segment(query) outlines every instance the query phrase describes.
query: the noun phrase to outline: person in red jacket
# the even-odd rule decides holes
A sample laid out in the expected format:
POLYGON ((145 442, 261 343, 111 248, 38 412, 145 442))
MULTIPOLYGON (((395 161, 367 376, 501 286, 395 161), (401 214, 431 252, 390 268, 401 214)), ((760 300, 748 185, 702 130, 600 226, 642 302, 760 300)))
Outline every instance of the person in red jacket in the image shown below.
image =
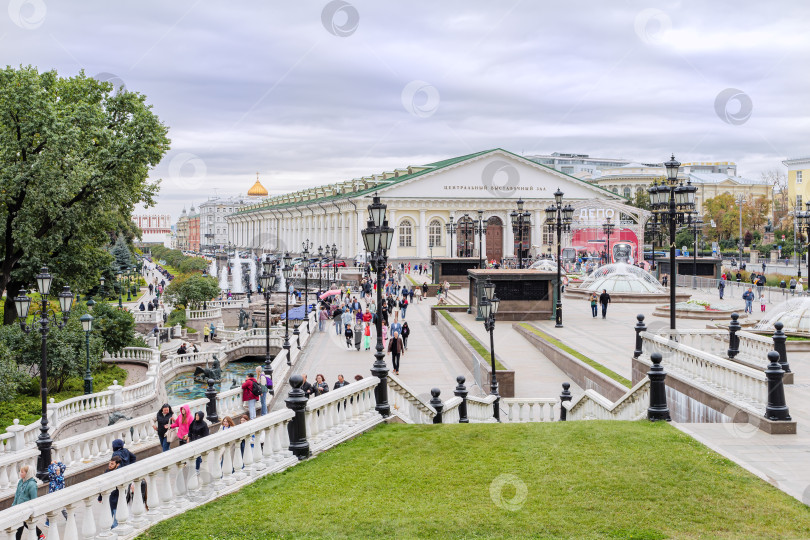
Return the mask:
POLYGON ((252 372, 248 374, 248 378, 243 383, 241 387, 243 391, 243 401, 247 401, 250 420, 255 419, 256 415, 256 401, 260 398, 253 393, 253 383, 256 382, 255 376, 252 372))

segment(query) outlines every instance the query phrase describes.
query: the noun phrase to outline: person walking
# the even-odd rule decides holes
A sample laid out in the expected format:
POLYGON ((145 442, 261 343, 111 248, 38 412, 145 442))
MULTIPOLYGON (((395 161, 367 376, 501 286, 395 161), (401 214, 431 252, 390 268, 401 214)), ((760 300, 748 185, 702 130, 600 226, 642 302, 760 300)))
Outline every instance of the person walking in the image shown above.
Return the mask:
POLYGON ((402 338, 404 347, 405 350, 409 349, 408 348, 408 339, 410 332, 410 330, 407 322, 402 323, 402 329, 400 334, 402 338))
POLYGON ((261 415, 263 416, 267 414, 267 407, 266 400, 269 389, 272 388, 272 380, 263 372, 263 368, 260 366, 255 367, 256 379, 259 384, 261 392, 260 398, 261 410, 261 415))
POLYGON ((364 350, 367 351, 370 349, 371 337, 370 323, 366 322, 365 327, 363 333, 363 342, 364 350))
POLYGON ((749 287, 748 290, 743 293, 742 298, 745 302, 745 313, 752 313, 752 303, 755 297, 753 291, 751 287, 749 287))
POLYGON ((759 297, 762 298, 763 296, 764 287, 766 283, 766 280, 764 274, 760 274, 757 278, 756 280, 756 284, 758 292, 759 297))
POLYGON ((599 297, 596 292, 593 292, 590 296, 590 302, 592 313, 593 318, 597 318, 599 297))
MULTIPOLYGON (((201 411, 197 411, 194 416, 194 419, 191 424, 189 430, 189 438, 190 442, 198 440, 210 434, 210 429, 204 417, 204 413, 201 411)), ((199 471, 202 459, 201 456, 196 458, 196 470, 199 471)))
POLYGON ((346 323, 344 332, 346 343, 347 350, 352 350, 353 346, 353 340, 354 334, 351 323, 346 323))
POLYGON ((604 288, 599 297, 599 302, 602 308, 602 318, 605 319, 608 305, 610 302, 610 296, 604 288))
POLYGON ((406 311, 409 304, 408 295, 404 293, 401 300, 400 299, 399 306, 402 314, 402 318, 405 319, 406 315, 406 311))
POLYGON ((351 331, 351 327, 354 320, 354 315, 350 307, 348 305, 343 308, 343 312, 341 316, 343 329, 351 331))
POLYGON ((155 423, 153 423, 153 427, 157 432, 163 453, 167 451, 171 448, 167 438, 167 433, 173 419, 173 412, 171 407, 168 403, 164 403, 156 415, 155 423))
POLYGON ((116 439, 112 441, 113 456, 119 456, 121 460, 121 467, 127 466, 136 462, 137 458, 134 454, 124 447, 124 441, 121 439, 116 439))
POLYGON ((175 420, 169 427, 170 429, 177 428, 178 445, 184 445, 188 440, 188 429, 193 419, 188 405, 183 405, 180 409, 180 413, 175 420))
POLYGON ((416 298, 418 303, 421 303, 422 297, 422 288, 420 287, 415 287, 411 289, 411 291, 414 295, 416 298))
MULTIPOLYGON (((118 503, 120 494, 118 487, 110 492, 108 500, 113 521, 111 528, 115 528, 119 525, 116 516, 118 503)), ((108 466, 103 473, 108 473, 119 469, 122 465, 122 461, 119 456, 113 455, 108 463, 108 466)), ((99 495, 98 500, 102 501, 101 495, 99 495)), ((44 538, 44 536, 40 534, 39 538, 44 538)), ((19 535, 17 539, 19 540, 19 535)))
POLYGON ((721 279, 719 282, 718 286, 719 294, 719 299, 722 300, 724 295, 725 285, 725 281, 721 279))
POLYGON ((307 381, 307 375, 303 373, 302 377, 303 381, 301 388, 307 398, 308 399, 315 396, 315 390, 312 384, 307 381))
POLYGON ((422 289, 422 296, 425 298, 429 297, 428 296, 428 292, 429 288, 427 282, 423 282, 421 289, 422 289))
POLYGON ((346 381, 343 375, 339 373, 337 382, 334 385, 333 389, 336 390, 344 386, 348 386, 349 385, 348 381, 346 381))
POLYGON ((336 335, 341 335, 343 332, 343 319, 342 317, 344 312, 342 308, 337 307, 334 311, 332 316, 336 330, 336 335))
POLYGON ((241 387, 243 391, 243 401, 246 401, 248 406, 249 419, 252 420, 256 418, 256 403, 259 399, 260 391, 258 382, 255 377, 255 374, 251 372, 248 375, 246 380, 242 383, 241 387))
POLYGON ((789 283, 789 288, 791 292, 791 295, 795 295, 795 291, 797 283, 796 279, 792 276, 789 283))
POLYGON ((320 306, 320 310, 318 315, 319 327, 319 332, 323 333, 325 330, 326 321, 328 317, 327 310, 320 306))
POLYGON ((325 381, 324 375, 320 373, 316 375, 316 381, 314 387, 315 395, 319 396, 328 392, 329 390, 329 385, 325 381))
POLYGON ((205 325, 203 329, 204 341, 204 342, 208 342, 209 341, 210 329, 208 325, 205 325))
POLYGON ((400 362, 401 355, 404 354, 404 343, 398 332, 394 332, 388 346, 388 352, 392 354, 392 362, 394 374, 399 374, 400 362))

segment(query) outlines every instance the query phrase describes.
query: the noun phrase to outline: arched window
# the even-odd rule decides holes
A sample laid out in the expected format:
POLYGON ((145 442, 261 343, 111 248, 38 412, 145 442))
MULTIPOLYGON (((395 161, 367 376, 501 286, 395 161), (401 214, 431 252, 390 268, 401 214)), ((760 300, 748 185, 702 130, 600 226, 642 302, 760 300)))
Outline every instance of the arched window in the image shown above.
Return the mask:
POLYGON ((441 222, 437 219, 435 219, 430 221, 429 226, 429 231, 428 245, 436 247, 442 245, 443 229, 441 222))
POLYGON ((399 247, 412 247, 412 225, 410 221, 406 219, 401 222, 399 226, 399 247))
POLYGON ((631 197, 631 189, 630 187, 626 187, 623 189, 623 193, 624 197, 629 198, 631 197))
POLYGON ((617 187, 613 187, 612 190, 613 193, 618 194, 618 189, 617 187))

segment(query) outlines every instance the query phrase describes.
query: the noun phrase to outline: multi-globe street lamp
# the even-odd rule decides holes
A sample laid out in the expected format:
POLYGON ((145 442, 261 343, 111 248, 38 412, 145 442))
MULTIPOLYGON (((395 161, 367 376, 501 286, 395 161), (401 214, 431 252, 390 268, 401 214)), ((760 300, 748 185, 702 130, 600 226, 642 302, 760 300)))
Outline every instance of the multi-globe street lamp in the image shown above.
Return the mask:
MULTIPOLYGON (((263 272, 260 278, 260 282, 265 301, 265 331, 266 336, 265 345, 264 371, 271 380, 273 376, 272 361, 270 353, 270 308, 271 290, 275 283, 275 268, 272 262, 265 260, 262 264, 263 268, 263 272)), ((272 389, 269 390, 271 394, 275 391, 272 389)))
MULTIPOLYGON (((92 330, 93 318, 88 312, 80 317, 80 322, 85 333, 86 355, 86 370, 84 380, 84 395, 93 394, 93 380, 90 368, 89 337, 92 330)), ((86 304, 90 309, 94 305, 94 301, 91 299, 86 304)))
POLYGON ((454 218, 451 214, 449 221, 446 225, 446 230, 449 236, 448 256, 452 257, 456 256, 453 250, 453 236, 456 232, 454 221, 454 218))
POLYGON ((656 278, 658 275, 655 259, 656 250, 655 249, 656 242, 660 234, 661 228, 658 221, 658 214, 653 214, 651 219, 647 221, 645 231, 652 236, 652 254, 651 271, 655 271, 656 278))
POLYGON ((384 360, 382 337, 382 303, 383 271, 387 264, 388 251, 392 243, 394 230, 388 224, 386 217, 387 205, 381 203, 379 196, 375 193, 371 203, 368 207, 369 215, 367 226, 362 232, 365 249, 373 260, 376 273, 377 290, 376 343, 375 361, 371 373, 380 380, 375 389, 376 409, 381 415, 386 417, 390 415, 390 407, 387 396, 387 382, 388 370, 384 360))
MULTIPOLYGON (((57 322, 55 313, 49 306, 48 298, 53 281, 53 277, 48 271, 47 267, 43 266, 40 273, 36 275, 37 286, 40 296, 41 305, 34 313, 39 315, 39 319, 41 338, 40 383, 41 405, 41 420, 40 433, 36 442, 38 448, 40 452, 37 463, 36 477, 44 481, 49 479, 48 467, 51 463, 52 440, 49 434, 47 411, 48 393, 47 385, 48 367, 48 359, 47 338, 50 324, 62 329, 68 320, 74 296, 66 284, 58 297, 63 319, 61 323, 57 322)), ((23 332, 30 333, 35 326, 26 324, 32 299, 26 295, 26 291, 22 289, 14 300, 20 326, 23 332)))
POLYGON ((517 211, 513 210, 510 214, 514 237, 518 238, 518 269, 523 269, 524 249, 524 242, 525 230, 527 226, 531 227, 531 214, 528 210, 524 212, 524 202, 521 197, 517 202, 517 211))
POLYGON ((338 249, 336 245, 336 244, 333 243, 331 250, 332 259, 333 279, 336 283, 337 281, 337 272, 336 257, 338 253, 338 249))
MULTIPOLYGON (((287 364, 291 365, 289 333, 289 290, 284 290, 285 298, 285 335, 283 347, 286 352, 287 360, 287 364)), ((288 283, 292 275, 292 258, 288 252, 285 252, 283 259, 283 265, 282 272, 285 279, 285 284, 288 283)))
POLYGON ((123 295, 122 297, 123 287, 123 280, 122 275, 123 277, 122 271, 123 267, 117 271, 116 276, 116 283, 118 286, 119 296, 119 300, 118 305, 119 309, 123 309, 122 303, 123 295))
POLYGON ((486 235, 487 229, 487 221, 483 217, 483 210, 477 210, 478 217, 475 222, 474 233, 478 235, 479 257, 479 268, 481 269, 485 268, 484 261, 483 243, 482 238, 486 235))
POLYGON ((319 245, 318 250, 318 256, 319 278, 319 284, 318 288, 319 292, 323 291, 322 281, 323 265, 323 247, 319 245))
MULTIPOLYGON (((304 311, 305 317, 308 313, 308 274, 310 269, 309 252, 310 248, 314 247, 307 238, 306 242, 302 242, 302 247, 303 249, 302 254, 304 261, 302 265, 305 279, 304 302, 304 311)), ((307 328, 308 334, 310 333, 309 326, 309 318, 307 315, 307 328)))
POLYGON ((546 208, 546 224, 550 233, 556 232, 557 262, 555 327, 559 328, 563 328, 562 319, 561 284, 561 253, 562 233, 570 231, 574 210, 572 206, 568 203, 564 208, 562 205, 564 193, 558 188, 554 194, 555 199, 555 203, 546 208))
POLYGON ((614 230, 615 226, 610 217, 607 217, 605 222, 602 225, 602 229, 607 239, 607 244, 605 254, 605 264, 610 264, 612 261, 612 257, 610 243, 610 237, 614 230))
POLYGON ((695 209, 695 196, 697 189, 689 180, 686 185, 678 181, 678 174, 680 163, 676 161, 673 154, 670 160, 664 163, 666 170, 666 184, 654 182, 648 189, 652 210, 660 216, 662 225, 668 224, 669 228, 670 254, 669 258, 670 288, 670 329, 676 330, 676 293, 677 279, 675 234, 677 225, 684 222, 684 216, 695 209))
POLYGON ((488 277, 483 287, 484 292, 484 296, 481 301, 481 311, 484 318, 485 331, 489 332, 490 338, 491 372, 491 386, 490 384, 491 395, 495 396, 495 400, 493 404, 494 409, 493 414, 496 421, 500 422, 499 397, 498 383, 496 376, 495 356, 494 351, 494 334, 495 320, 499 305, 500 300, 495 295, 495 286, 488 277))
MULTIPOLYGON (((796 223, 799 234, 807 236, 807 248, 808 262, 807 260, 808 269, 810 269, 810 201, 805 201, 806 210, 804 211, 799 210, 795 212, 796 223)), ((801 261, 803 254, 800 246, 799 250, 798 265, 798 278, 801 279, 801 261)), ((793 244, 801 246, 800 241, 793 244)))

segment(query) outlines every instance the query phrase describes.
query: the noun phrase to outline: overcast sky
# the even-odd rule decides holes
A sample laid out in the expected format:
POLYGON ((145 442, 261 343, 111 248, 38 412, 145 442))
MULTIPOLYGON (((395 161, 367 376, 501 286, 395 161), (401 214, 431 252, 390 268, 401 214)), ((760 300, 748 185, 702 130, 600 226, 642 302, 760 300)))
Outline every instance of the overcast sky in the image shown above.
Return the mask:
POLYGON ((82 70, 144 94, 170 129, 172 148, 151 177, 163 179, 157 210, 178 216, 183 207, 206 200, 207 196, 245 193, 257 175, 272 194, 428 162, 497 146, 518 153, 574 152, 660 163, 673 152, 680 161, 729 160, 737 162, 742 176, 757 177, 764 170, 782 166, 781 159, 809 155, 810 107, 807 90, 810 77, 810 2, 734 2, 568 1, 384 1, 220 2, 192 0, 121 2, 102 1, 10 0, 6 17, 0 12, 0 48, 5 65, 30 64, 68 76, 82 70))

